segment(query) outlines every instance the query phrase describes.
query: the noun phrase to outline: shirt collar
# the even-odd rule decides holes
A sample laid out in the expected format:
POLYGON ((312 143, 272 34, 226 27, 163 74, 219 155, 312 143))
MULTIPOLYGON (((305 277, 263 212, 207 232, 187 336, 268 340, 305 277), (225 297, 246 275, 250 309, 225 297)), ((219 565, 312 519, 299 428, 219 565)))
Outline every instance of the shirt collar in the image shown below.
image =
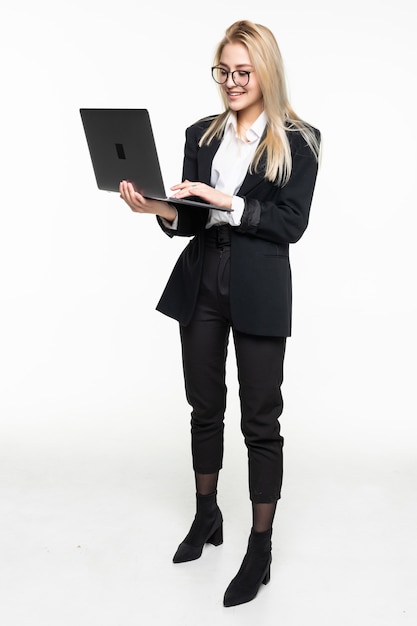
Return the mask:
MULTIPOLYGON (((253 141, 260 139, 265 129, 267 122, 267 118, 264 110, 259 116, 252 125, 246 132, 248 140, 253 141)), ((237 120, 235 112, 231 112, 226 123, 225 131, 229 131, 233 128, 235 135, 237 132, 237 120)))

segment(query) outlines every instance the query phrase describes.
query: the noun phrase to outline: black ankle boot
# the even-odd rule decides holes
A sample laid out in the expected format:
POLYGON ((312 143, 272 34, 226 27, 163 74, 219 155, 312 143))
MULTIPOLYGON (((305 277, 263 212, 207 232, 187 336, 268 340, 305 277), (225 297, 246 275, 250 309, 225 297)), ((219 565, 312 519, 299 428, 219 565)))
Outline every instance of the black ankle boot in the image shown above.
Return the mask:
POLYGON ((238 605, 248 602, 255 598, 262 583, 266 585, 270 579, 270 568, 272 559, 271 552, 271 540, 272 530, 258 533, 252 530, 249 538, 247 551, 239 571, 226 590, 224 598, 224 606, 227 607, 238 605))
POLYGON ((201 555, 205 543, 210 543, 217 546, 223 543, 223 520, 221 512, 217 504, 216 497, 216 491, 215 493, 203 496, 197 493, 197 512, 190 530, 188 534, 178 548, 173 558, 173 563, 179 563, 198 559, 201 555))

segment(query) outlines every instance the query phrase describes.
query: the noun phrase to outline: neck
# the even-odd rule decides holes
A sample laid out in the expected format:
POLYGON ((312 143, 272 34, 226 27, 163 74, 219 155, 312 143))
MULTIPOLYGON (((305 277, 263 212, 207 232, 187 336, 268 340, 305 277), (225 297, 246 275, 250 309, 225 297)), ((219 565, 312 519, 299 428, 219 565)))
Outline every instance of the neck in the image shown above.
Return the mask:
POLYGON ((243 123, 239 120, 237 120, 237 124, 238 128, 242 129, 246 131, 250 128, 252 124, 245 124, 243 123))
POLYGON ((259 117, 263 110, 263 106, 255 106, 257 107, 244 109, 236 112, 236 117, 238 126, 246 130, 248 130, 259 117))

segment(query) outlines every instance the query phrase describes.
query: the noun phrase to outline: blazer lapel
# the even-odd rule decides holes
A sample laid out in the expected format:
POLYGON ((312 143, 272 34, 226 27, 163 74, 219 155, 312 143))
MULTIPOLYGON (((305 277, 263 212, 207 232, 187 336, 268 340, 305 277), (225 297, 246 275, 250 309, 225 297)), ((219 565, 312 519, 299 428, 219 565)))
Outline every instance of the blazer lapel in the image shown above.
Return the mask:
MULTIPOLYGON (((211 180, 211 175, 212 161, 222 141, 218 139, 214 139, 210 144, 202 146, 199 151, 199 180, 209 185, 211 180)), ((265 180, 263 173, 264 169, 261 161, 261 172, 247 173, 239 191, 239 195, 248 195, 254 189, 264 182, 265 180)))
POLYGON ((265 182, 264 175, 259 173, 252 173, 252 174, 248 172, 239 190, 239 195, 245 196, 250 194, 257 187, 265 182))
POLYGON ((211 174, 212 162, 221 142, 219 139, 213 139, 210 145, 205 145, 200 148, 199 153, 199 180, 209 185, 211 181, 211 174))
MULTIPOLYGON (((258 167, 258 171, 251 173, 248 171, 243 182, 239 191, 243 195, 247 195, 265 181, 264 173, 266 168, 266 158, 264 154, 261 159, 260 163, 258 167)), ((265 138, 266 130, 264 130, 261 141, 265 138)))

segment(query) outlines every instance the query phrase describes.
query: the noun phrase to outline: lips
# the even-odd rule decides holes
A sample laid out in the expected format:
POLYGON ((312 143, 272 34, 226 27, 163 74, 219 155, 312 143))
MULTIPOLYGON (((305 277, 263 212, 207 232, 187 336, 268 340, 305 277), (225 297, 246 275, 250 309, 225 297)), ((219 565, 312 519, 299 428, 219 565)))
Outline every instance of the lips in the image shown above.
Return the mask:
POLYGON ((245 94, 245 92, 227 91, 228 98, 229 97, 237 97, 241 96, 245 94))

